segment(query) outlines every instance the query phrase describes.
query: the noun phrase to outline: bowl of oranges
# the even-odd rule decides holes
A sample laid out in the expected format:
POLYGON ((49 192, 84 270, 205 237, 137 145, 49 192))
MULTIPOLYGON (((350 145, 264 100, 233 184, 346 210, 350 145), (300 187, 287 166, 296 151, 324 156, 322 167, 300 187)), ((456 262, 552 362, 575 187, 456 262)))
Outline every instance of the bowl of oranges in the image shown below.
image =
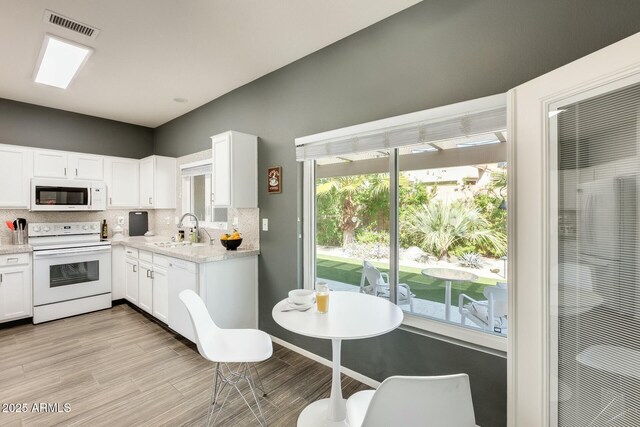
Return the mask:
POLYGON ((235 250, 239 247, 242 242, 242 238, 240 234, 237 230, 234 230, 232 234, 225 233, 221 236, 220 240, 222 245, 228 250, 235 250))

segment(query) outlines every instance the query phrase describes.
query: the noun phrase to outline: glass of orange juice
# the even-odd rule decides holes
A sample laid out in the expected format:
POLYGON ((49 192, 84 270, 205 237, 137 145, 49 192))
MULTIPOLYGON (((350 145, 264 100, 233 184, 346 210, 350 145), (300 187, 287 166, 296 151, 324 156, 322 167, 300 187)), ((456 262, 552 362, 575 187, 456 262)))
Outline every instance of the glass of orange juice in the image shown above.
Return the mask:
POLYGON ((327 313, 329 306, 329 289, 327 284, 322 283, 318 283, 316 286, 316 297, 317 311, 320 313, 327 313))

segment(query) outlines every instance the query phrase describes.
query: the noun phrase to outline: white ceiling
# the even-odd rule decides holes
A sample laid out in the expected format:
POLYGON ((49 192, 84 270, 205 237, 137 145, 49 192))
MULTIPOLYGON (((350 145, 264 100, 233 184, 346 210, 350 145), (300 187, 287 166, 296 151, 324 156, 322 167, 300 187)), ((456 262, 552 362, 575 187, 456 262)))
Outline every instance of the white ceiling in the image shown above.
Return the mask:
POLYGON ((158 126, 230 91, 343 38, 419 2, 415 0, 175 0, 52 0, 32 1, 0 0, 0 50, 2 57, 0 68, 0 97, 55 108, 151 127, 158 126), (64 90, 33 83, 33 72, 45 33, 50 33, 93 47, 95 51, 68 89, 64 90), (102 30, 95 40, 43 21, 45 8, 102 30), (173 98, 187 98, 187 103, 176 103, 173 98))

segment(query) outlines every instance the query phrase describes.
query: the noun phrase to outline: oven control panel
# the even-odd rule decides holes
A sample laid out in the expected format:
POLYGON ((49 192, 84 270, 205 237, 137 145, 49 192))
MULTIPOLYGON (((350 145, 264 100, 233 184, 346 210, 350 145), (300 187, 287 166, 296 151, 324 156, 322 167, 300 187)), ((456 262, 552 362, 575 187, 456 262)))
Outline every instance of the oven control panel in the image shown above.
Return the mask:
POLYGON ((71 223, 30 223, 28 229, 28 236, 31 237, 52 236, 75 235, 98 234, 100 233, 100 222, 73 222, 71 223))

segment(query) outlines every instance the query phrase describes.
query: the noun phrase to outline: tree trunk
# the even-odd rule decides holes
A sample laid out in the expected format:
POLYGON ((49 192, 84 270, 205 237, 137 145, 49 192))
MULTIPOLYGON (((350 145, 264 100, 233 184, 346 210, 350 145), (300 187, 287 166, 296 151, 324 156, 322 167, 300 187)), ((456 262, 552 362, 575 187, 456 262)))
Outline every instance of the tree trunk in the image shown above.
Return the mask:
POLYGON ((343 247, 346 247, 347 245, 355 243, 355 231, 359 223, 359 219, 356 217, 358 208, 354 203, 350 196, 348 196, 343 200, 343 204, 342 221, 341 227, 343 234, 343 247))
POLYGON ((343 247, 345 247, 351 244, 355 243, 355 228, 353 229, 343 229, 343 247))

